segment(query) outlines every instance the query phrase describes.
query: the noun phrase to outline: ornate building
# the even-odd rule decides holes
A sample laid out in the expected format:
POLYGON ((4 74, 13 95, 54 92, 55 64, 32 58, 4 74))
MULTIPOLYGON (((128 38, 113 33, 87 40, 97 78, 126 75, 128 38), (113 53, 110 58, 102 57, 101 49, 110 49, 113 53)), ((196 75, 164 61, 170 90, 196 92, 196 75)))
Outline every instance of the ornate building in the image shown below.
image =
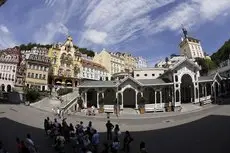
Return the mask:
POLYGON ((72 38, 69 36, 63 45, 57 44, 53 45, 53 46, 49 51, 48 56, 50 57, 51 63, 51 70, 50 74, 52 75, 52 84, 59 85, 72 86, 76 86, 79 79, 80 63, 81 59, 80 58, 81 55, 79 51, 75 49, 72 38))
POLYGON ((16 48, 11 48, 4 50, 0 52, 0 79, 1 91, 10 92, 11 92, 14 87, 16 79, 16 74, 18 67, 18 65, 20 61, 20 53, 18 49, 16 48))
POLYGON ((25 73, 25 83, 27 87, 31 88, 35 88, 41 91, 49 90, 48 89, 48 74, 49 70, 50 62, 49 58, 41 55, 31 54, 26 54, 25 57, 26 72, 25 73))
POLYGON ((82 83, 79 87, 79 89, 81 96, 84 101, 85 106, 89 105, 93 105, 99 108, 99 99, 104 97, 104 110, 109 109, 113 110, 114 99, 117 99, 120 104, 121 109, 126 107, 131 108, 138 109, 138 103, 143 96, 146 100, 145 104, 145 108, 146 112, 151 111, 164 111, 167 106, 172 106, 174 109, 176 111, 181 109, 183 104, 190 103, 211 102, 211 98, 215 98, 225 93, 224 88, 226 87, 224 83, 224 79, 217 73, 215 75, 205 76, 200 76, 199 72, 200 68, 198 65, 188 58, 184 58, 183 60, 179 60, 169 67, 162 70, 162 74, 155 78, 150 77, 142 78, 138 78, 134 79, 133 77, 129 76, 121 80, 111 81, 86 81, 82 83))

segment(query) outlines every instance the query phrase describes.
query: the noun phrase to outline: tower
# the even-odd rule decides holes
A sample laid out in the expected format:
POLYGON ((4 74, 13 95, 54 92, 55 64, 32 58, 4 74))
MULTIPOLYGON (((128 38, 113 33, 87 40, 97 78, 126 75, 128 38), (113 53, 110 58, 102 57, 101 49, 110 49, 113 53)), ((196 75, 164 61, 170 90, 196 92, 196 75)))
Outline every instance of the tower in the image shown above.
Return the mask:
POLYGON ((188 56, 187 57, 192 59, 197 58, 204 58, 205 56, 204 57, 204 52, 203 52, 200 40, 197 39, 192 37, 188 36, 188 32, 187 31, 183 26, 182 31, 184 36, 181 40, 180 45, 179 43, 180 50, 180 54, 184 56, 188 56))

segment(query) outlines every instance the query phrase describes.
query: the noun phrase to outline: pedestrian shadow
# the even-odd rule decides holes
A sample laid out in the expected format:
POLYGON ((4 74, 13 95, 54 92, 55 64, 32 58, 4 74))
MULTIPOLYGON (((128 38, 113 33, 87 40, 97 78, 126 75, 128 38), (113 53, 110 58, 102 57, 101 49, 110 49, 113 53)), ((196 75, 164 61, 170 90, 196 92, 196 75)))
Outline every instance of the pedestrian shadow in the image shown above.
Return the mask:
MULTIPOLYGON (((146 141, 146 147, 149 153, 155 153, 153 152, 162 153, 207 153, 227 153, 229 149, 230 135, 230 116, 211 115, 192 122, 177 126, 169 128, 148 131, 136 132, 130 132, 134 140, 131 144, 131 153, 138 153, 140 141, 146 141)), ((9 152, 16 152, 15 137, 24 138, 27 133, 31 133, 32 137, 37 145, 41 153, 56 153, 56 151, 51 147, 53 143, 52 139, 45 136, 44 130, 19 123, 14 121, 7 118, 0 118, 0 138, 9 152)), ((100 137, 102 143, 106 141, 106 133, 100 133, 100 137)), ((65 147, 66 153, 71 153, 72 150, 69 144, 65 147)), ((99 147, 100 149, 103 147, 99 147)))

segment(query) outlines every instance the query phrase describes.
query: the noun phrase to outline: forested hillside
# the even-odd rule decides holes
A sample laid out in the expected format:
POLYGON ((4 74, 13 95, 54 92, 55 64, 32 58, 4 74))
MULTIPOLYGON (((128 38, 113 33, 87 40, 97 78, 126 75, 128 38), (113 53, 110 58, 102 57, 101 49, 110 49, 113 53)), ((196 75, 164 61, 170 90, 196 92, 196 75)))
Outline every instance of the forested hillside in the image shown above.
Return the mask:
POLYGON ((230 54, 230 38, 229 40, 225 42, 223 46, 216 52, 211 55, 212 60, 218 65, 222 62, 228 59, 230 54))

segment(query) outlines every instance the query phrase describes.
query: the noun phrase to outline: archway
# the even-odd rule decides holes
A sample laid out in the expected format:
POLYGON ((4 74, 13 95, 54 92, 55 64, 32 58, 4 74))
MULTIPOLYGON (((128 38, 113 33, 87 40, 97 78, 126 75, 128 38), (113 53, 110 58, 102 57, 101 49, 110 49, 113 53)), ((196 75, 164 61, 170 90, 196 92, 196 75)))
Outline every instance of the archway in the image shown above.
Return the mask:
POLYGON ((93 106, 97 107, 97 91, 94 89, 89 89, 87 92, 87 104, 89 107, 93 106))
POLYGON ((181 81, 181 103, 189 103, 194 101, 194 87, 192 79, 190 75, 186 74, 182 76, 181 81))
POLYGON ((7 85, 7 92, 11 92, 11 85, 7 85))
POLYGON ((123 93, 123 103, 124 107, 135 108, 136 106, 136 94, 135 90, 131 88, 128 88, 124 90, 123 93))
POLYGON ((114 105, 114 101, 116 98, 116 93, 114 89, 109 88, 105 90, 104 95, 104 104, 107 105, 114 105))
POLYGON ((154 89, 150 87, 148 87, 144 89, 143 93, 143 97, 147 100, 146 103, 147 104, 151 104, 155 103, 155 98, 154 89))
POLYGON ((5 85, 3 84, 1 85, 2 89, 1 91, 5 91, 5 85))

